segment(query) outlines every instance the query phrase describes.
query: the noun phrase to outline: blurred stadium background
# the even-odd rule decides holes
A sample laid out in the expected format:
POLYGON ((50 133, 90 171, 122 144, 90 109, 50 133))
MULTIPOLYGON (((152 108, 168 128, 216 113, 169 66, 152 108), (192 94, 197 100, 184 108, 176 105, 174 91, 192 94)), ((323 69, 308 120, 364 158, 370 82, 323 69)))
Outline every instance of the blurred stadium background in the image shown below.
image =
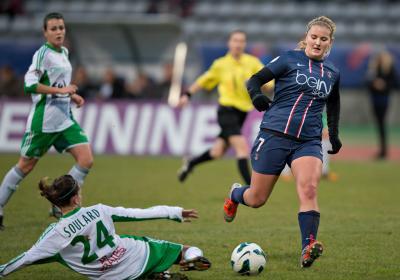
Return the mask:
MULTIPOLYGON (((184 225, 176 232, 176 226, 160 222, 137 226, 141 233, 160 238, 196 244, 208 250, 216 265, 207 277, 193 274, 193 279, 232 279, 228 264, 230 252, 243 238, 243 226, 250 239, 271 251, 271 267, 267 268, 267 279, 398 279, 399 237, 398 209, 400 145, 400 1, 361 1, 210 0, 1 0, 0 8, 0 178, 15 163, 31 102, 23 93, 23 76, 31 62, 34 51, 43 43, 42 20, 46 13, 55 11, 63 13, 67 24, 67 42, 74 70, 74 82, 88 101, 84 108, 75 111, 75 115, 89 136, 95 153, 95 164, 84 189, 88 204, 100 202, 126 206, 144 207, 155 204, 178 204, 199 209, 203 219, 193 224, 193 229, 184 225), (171 109, 167 104, 176 44, 183 41, 189 45, 183 80, 183 88, 189 84, 217 58, 226 52, 225 44, 229 31, 241 29, 248 33, 248 52, 256 55, 265 63, 283 51, 296 46, 309 20, 320 15, 330 16, 337 24, 336 40, 330 58, 341 71, 342 95, 341 136, 345 147, 335 158, 331 168, 339 174, 339 182, 323 182, 321 194, 325 220, 321 233, 332 250, 314 272, 299 274, 294 268, 297 263, 297 225, 295 219, 296 203, 292 183, 280 182, 270 204, 261 211, 243 210, 243 219, 238 221, 238 227, 226 228, 220 216, 221 201, 233 180, 238 180, 234 164, 228 160, 199 169, 182 188, 174 177, 182 155, 198 154, 210 145, 218 130, 215 121, 216 94, 198 94, 193 99, 192 105, 182 110, 171 109), (366 82, 369 58, 386 47, 394 57, 397 70, 397 87, 391 94, 387 119, 389 150, 388 161, 375 161, 378 139, 366 82)), ((0 264, 30 247, 49 221, 42 218, 48 207, 37 195, 35 184, 44 175, 56 176, 68 169, 72 162, 68 157, 47 156, 22 185, 19 193, 6 209, 6 232, 0 234, 0 264), (21 232, 21 222, 31 229, 21 232)), ((55 272, 63 279, 80 279, 62 268, 52 266, 50 270, 43 268, 32 268, 9 279, 52 279, 55 272)), ((260 114, 253 111, 244 129, 250 144, 258 128, 260 114)), ((124 225, 120 229, 133 229, 124 225)))

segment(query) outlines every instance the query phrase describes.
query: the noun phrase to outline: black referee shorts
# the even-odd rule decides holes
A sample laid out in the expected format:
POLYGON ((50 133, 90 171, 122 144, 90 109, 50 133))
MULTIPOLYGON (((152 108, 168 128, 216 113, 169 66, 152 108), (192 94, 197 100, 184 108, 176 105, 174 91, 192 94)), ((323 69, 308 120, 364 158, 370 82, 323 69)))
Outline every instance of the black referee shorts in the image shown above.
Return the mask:
POLYGON ((217 117, 218 123, 221 129, 221 133, 217 136, 227 141, 230 136, 241 135, 241 130, 246 118, 247 113, 239 110, 233 107, 228 107, 219 105, 218 110, 217 117))

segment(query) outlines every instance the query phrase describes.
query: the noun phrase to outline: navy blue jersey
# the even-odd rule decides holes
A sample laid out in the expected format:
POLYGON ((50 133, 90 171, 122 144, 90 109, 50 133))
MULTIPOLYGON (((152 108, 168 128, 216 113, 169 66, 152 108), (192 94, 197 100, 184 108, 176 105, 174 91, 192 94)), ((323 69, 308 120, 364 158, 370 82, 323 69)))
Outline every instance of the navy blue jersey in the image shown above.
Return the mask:
POLYGON ((318 61, 308 58, 303 50, 294 50, 286 52, 282 55, 275 58, 265 67, 273 73, 275 80, 275 94, 274 99, 270 107, 265 113, 260 127, 280 132, 301 139, 311 139, 320 138, 323 126, 322 123, 322 113, 329 96, 333 93, 338 94, 338 89, 340 77, 338 69, 329 61, 318 61))

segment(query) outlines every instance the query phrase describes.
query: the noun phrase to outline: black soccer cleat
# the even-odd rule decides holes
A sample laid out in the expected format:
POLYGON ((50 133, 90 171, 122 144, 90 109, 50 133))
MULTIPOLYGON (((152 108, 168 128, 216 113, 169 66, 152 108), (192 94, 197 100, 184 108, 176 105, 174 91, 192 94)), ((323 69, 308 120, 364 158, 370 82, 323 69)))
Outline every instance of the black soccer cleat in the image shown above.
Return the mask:
POLYGON ((184 260, 179 263, 181 272, 182 271, 187 271, 194 270, 201 271, 209 269, 211 267, 211 263, 207 258, 200 256, 190 260, 184 260))
POLYGON ((5 229, 5 228, 3 224, 3 217, 1 214, 0 219, 0 231, 5 229))
POLYGON ((185 158, 181 167, 178 171, 178 180, 182 183, 184 182, 189 174, 190 173, 192 172, 193 168, 190 164, 190 160, 189 160, 185 158))

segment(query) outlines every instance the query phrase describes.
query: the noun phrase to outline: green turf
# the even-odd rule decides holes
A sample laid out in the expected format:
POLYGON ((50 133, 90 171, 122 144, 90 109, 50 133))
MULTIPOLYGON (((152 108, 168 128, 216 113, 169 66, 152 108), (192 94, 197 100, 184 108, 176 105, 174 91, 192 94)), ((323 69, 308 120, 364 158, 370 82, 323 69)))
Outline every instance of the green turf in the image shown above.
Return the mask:
MULTIPOLYGON (((378 135, 377 126, 370 124, 366 125, 342 125, 340 129, 340 136, 343 142, 347 145, 367 145, 378 146, 378 135)), ((394 147, 399 147, 400 143, 400 126, 387 126, 387 138, 388 144, 394 147)))
MULTIPOLYGON (((154 221, 117 224, 118 234, 145 235, 201 247, 214 266, 207 272, 188 272, 190 279, 244 279, 232 272, 229 265, 230 254, 234 247, 244 241, 256 242, 266 251, 269 257, 266 270, 256 279, 336 279, 400 279, 400 225, 399 218, 400 176, 398 163, 392 162, 334 162, 332 168, 341 176, 337 183, 321 182, 320 189, 321 222, 319 238, 325 245, 325 253, 311 269, 304 271, 299 268, 300 236, 297 221, 297 200, 293 183, 279 182, 269 202, 260 209, 239 208, 237 219, 232 224, 226 224, 222 217, 223 199, 232 182, 237 181, 236 165, 233 160, 222 160, 199 167, 183 186, 177 183, 175 173, 180 163, 180 159, 164 158, 96 156, 95 165, 84 186, 84 204, 89 205, 100 202, 111 205, 130 207, 146 207, 159 204, 178 205, 199 210, 201 218, 193 223, 180 224, 170 221, 154 221)), ((57 176, 69 169, 73 162, 69 156, 47 155, 21 185, 18 191, 6 208, 6 231, 0 233, 0 263, 4 263, 31 246, 52 219, 47 217, 48 204, 37 192, 36 182, 44 175, 57 176)), ((58 264, 45 264, 26 268, 11 275, 8 279, 82 279, 84 278, 58 264)), ((17 159, 17 155, 0 155, 0 176, 2 177, 17 159)))

